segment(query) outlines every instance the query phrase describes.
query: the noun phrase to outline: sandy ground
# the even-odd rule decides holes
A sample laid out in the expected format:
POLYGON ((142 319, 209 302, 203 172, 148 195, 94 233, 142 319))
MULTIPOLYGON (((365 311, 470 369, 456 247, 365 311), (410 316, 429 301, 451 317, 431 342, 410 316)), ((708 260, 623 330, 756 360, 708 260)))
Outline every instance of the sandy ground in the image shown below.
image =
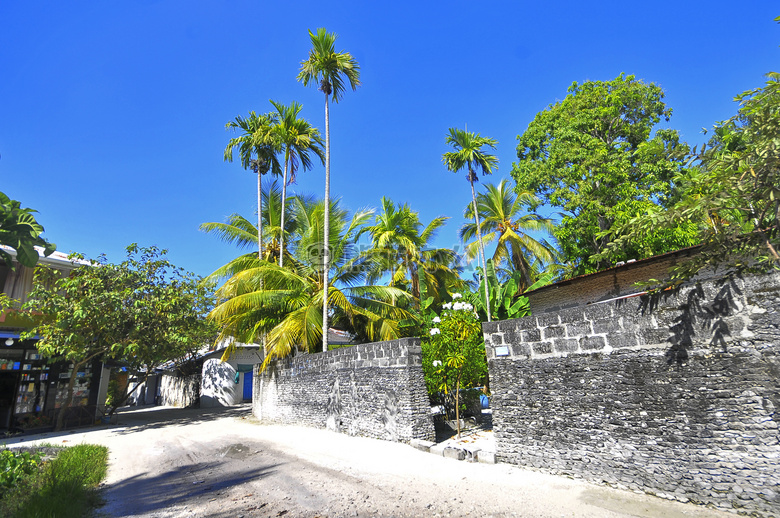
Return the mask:
POLYGON ((607 517, 733 517, 733 514, 614 489, 501 464, 491 465, 455 461, 416 450, 407 445, 344 435, 312 428, 263 424, 253 419, 248 405, 224 410, 177 409, 156 407, 121 413, 117 424, 72 432, 42 435, 8 441, 7 447, 27 446, 43 442, 59 445, 95 443, 110 447, 110 467, 104 490, 106 517, 261 517, 434 516, 607 517))

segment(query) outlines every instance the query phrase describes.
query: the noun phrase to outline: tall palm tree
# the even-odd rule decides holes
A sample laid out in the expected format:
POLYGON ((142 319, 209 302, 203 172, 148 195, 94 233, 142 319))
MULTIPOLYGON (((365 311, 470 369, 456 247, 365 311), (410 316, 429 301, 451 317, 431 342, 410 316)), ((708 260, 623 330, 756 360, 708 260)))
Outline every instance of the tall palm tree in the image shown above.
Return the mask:
MULTIPOLYGON (((294 101, 288 106, 276 102, 272 100, 270 101, 277 111, 277 122, 271 126, 270 133, 272 140, 278 144, 283 152, 284 166, 282 189, 281 229, 285 228, 285 214, 286 192, 287 184, 295 182, 297 170, 299 166, 305 171, 312 168, 311 152, 324 161, 324 156, 321 137, 318 130, 307 121, 298 117, 303 106, 294 101)), ((284 250, 284 232, 280 232, 280 243, 279 266, 283 268, 284 250)))
MULTIPOLYGON (((310 82, 319 85, 319 89, 325 94, 326 170, 325 189, 325 218, 324 225, 325 229, 324 244, 329 244, 330 171, 329 98, 332 94, 333 103, 338 103, 345 89, 347 80, 354 91, 360 84, 360 70, 357 62, 352 55, 346 52, 335 52, 335 41, 338 36, 334 33, 328 33, 325 28, 318 28, 316 34, 309 30, 309 34, 312 45, 308 59, 301 63, 301 68, 296 80, 303 82, 304 86, 308 86, 310 82)), ((325 275, 323 289, 323 297, 326 302, 322 307, 323 317, 323 351, 327 350, 328 345, 327 341, 328 315, 327 301, 330 254, 328 247, 324 245, 323 249, 324 271, 325 275)))
MULTIPOLYGON (((539 205, 539 200, 532 193, 524 192, 516 195, 506 180, 501 180, 497 186, 490 183, 485 185, 486 192, 477 194, 477 207, 481 221, 482 242, 498 241, 492 259, 496 266, 506 263, 520 273, 522 281, 521 291, 525 290, 536 281, 532 265, 537 264, 549 264, 555 261, 556 253, 553 247, 544 240, 538 241, 526 232, 531 231, 541 231, 552 232, 554 225, 552 220, 533 213, 525 212, 525 208, 539 205)), ((467 241, 476 238, 477 230, 475 223, 468 223, 460 229, 461 240, 467 241)), ((479 244, 477 240, 466 245, 467 258, 476 257, 479 244)), ((468 218, 473 218, 474 206, 470 203, 463 215, 468 218)))
MULTIPOLYGON (((443 161, 449 170, 455 173, 467 167, 467 178, 471 187, 473 211, 480 251, 483 275, 487 272, 484 248, 480 227, 474 184, 480 178, 474 173, 475 168, 481 170, 483 175, 492 173, 493 169, 498 167, 498 158, 481 150, 485 145, 495 150, 497 140, 487 137, 481 137, 480 134, 454 128, 450 128, 446 143, 453 146, 455 151, 443 153, 443 161)), ((488 323, 491 321, 488 287, 485 282, 485 293, 488 323)))
POLYGON ((230 140, 224 152, 224 161, 233 162, 234 151, 238 150, 242 166, 246 169, 251 169, 257 176, 257 195, 258 199, 257 216, 258 220, 257 229, 257 235, 258 257, 262 259, 263 255, 262 191, 261 178, 270 171, 277 176, 281 174, 280 164, 277 158, 278 144, 271 138, 270 129, 277 121, 276 115, 272 113, 263 114, 258 116, 254 111, 250 111, 249 116, 245 118, 238 115, 233 121, 226 123, 226 129, 241 130, 241 135, 230 140))
MULTIPOLYGON (((267 332, 266 358, 264 368, 272 359, 284 357, 296 350, 315 352, 321 343, 322 322, 320 309, 322 305, 323 262, 318 255, 309 253, 313 247, 321 245, 324 232, 324 202, 311 203, 297 196, 292 202, 296 221, 297 244, 292 258, 284 268, 269 262, 257 262, 234 274, 216 292, 221 301, 208 315, 223 326, 223 335, 231 335, 242 341, 250 341, 267 332)), ((371 217, 371 211, 358 212, 350 217, 336 205, 332 203, 331 214, 332 280, 340 286, 329 286, 329 302, 333 308, 335 319, 347 325, 361 326, 353 330, 371 340, 388 340, 400 337, 398 322, 411 317, 408 312, 391 304, 390 299, 412 299, 409 294, 399 289, 385 286, 362 285, 368 257, 354 253, 354 247, 360 227, 371 217)))

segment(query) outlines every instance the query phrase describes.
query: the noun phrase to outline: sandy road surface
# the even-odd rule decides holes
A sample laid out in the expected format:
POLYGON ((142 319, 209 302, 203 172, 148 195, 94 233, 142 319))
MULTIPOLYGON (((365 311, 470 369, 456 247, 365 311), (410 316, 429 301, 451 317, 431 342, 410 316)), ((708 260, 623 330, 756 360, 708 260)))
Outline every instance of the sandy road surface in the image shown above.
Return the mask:
POLYGON ((585 517, 734 517, 727 513, 598 486, 501 464, 491 465, 460 462, 415 450, 407 445, 342 435, 318 429, 260 424, 253 418, 248 406, 222 410, 177 409, 156 407, 120 414, 118 426, 105 426, 78 432, 37 436, 7 444, 11 447, 44 442, 67 445, 85 442, 103 444, 110 448, 110 465, 106 485, 104 514, 115 517, 227 517, 458 516, 585 517))

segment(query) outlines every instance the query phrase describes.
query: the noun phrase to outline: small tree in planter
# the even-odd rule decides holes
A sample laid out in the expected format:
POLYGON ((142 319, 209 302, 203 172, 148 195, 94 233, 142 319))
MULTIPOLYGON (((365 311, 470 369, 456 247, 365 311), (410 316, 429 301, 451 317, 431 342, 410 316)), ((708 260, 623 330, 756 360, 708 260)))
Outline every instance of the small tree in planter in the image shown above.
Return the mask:
MULTIPOLYGON (((462 295, 455 293, 453 297, 454 302, 444 304, 441 315, 431 318, 426 335, 422 338, 423 358, 423 368, 429 394, 442 393, 449 402, 454 403, 458 437, 460 437, 460 390, 483 384, 487 373, 487 364, 480 320, 474 311, 472 304, 460 301, 462 295)), ((452 405, 445 404, 445 408, 452 405)))

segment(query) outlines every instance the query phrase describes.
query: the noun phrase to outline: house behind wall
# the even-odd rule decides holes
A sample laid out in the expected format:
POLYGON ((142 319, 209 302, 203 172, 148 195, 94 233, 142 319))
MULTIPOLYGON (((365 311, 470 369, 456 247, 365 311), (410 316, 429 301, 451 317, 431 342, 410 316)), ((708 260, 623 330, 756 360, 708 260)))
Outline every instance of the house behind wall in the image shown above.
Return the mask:
POLYGON ((262 353, 259 346, 240 344, 236 352, 224 361, 220 360, 225 350, 218 350, 206 356, 203 362, 200 404, 202 408, 237 405, 244 401, 244 390, 246 379, 253 377, 253 370, 246 370, 248 366, 252 366, 262 362, 262 353))
MULTIPOLYGON (((577 299, 555 300, 548 289, 542 304, 533 309, 534 317, 483 324, 492 392, 493 419, 498 460, 653 493, 663 497, 761 513, 780 514, 780 438, 776 408, 780 407, 780 273, 737 279, 711 279, 672 294, 657 297, 639 296, 577 306, 577 299)), ((594 293, 604 290, 587 282, 603 283, 603 278, 585 278, 568 283, 571 293, 594 293)), ((600 293, 602 299, 614 298, 615 293, 600 293)))
MULTIPOLYGON (((67 361, 51 363, 37 351, 37 338, 21 340, 20 335, 33 324, 26 315, 17 311, 27 299, 33 288, 34 269, 17 263, 11 270, 4 261, 0 261, 0 287, 5 295, 14 300, 14 307, 0 314, 0 430, 29 430, 53 426, 58 412, 67 399, 67 389, 71 376, 76 377, 73 401, 65 416, 65 427, 91 424, 104 413, 107 382, 107 371, 98 359, 86 365, 78 372, 73 372, 73 364, 67 361)), ((38 264, 47 266, 66 274, 81 265, 88 264, 83 261, 71 261, 66 254, 55 252, 44 258, 42 248, 36 247, 39 254, 38 264)), ((3 247, 15 259, 15 250, 3 247)))

